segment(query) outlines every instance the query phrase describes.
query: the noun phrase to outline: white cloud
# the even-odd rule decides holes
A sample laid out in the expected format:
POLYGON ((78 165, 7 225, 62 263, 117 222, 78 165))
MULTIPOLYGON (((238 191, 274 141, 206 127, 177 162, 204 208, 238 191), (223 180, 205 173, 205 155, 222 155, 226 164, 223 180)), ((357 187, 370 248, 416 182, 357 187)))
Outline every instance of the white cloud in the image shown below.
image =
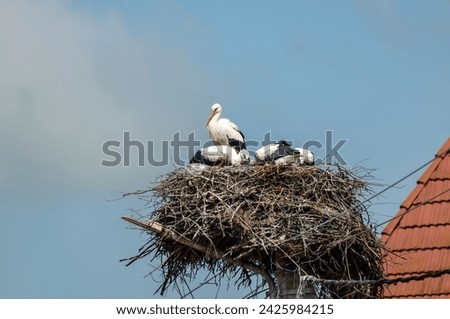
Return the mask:
POLYGON ((150 32, 145 35, 132 35, 118 12, 109 12, 100 18, 73 10, 66 1, 13 1, 0 1, 0 137, 1 157, 0 190, 15 194, 26 188, 29 192, 46 193, 63 189, 79 191, 111 187, 115 189, 143 173, 144 169, 106 169, 99 166, 104 157, 100 150, 103 142, 114 138, 120 139, 124 130, 131 130, 133 138, 159 141, 171 137, 174 131, 189 131, 193 129, 193 117, 189 114, 190 108, 200 102, 203 96, 194 96, 188 83, 202 83, 204 76, 199 68, 189 60, 189 56, 175 50, 163 47, 158 42, 158 37, 150 32))

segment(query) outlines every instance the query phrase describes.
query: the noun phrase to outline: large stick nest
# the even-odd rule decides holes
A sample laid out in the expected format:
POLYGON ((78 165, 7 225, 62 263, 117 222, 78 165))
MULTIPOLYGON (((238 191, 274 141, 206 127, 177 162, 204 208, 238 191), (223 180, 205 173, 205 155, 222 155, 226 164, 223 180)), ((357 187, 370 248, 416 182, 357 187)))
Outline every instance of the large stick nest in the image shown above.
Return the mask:
MULTIPOLYGON (((303 166, 295 165, 277 166, 270 163, 263 165, 253 165, 234 167, 209 167, 205 169, 196 169, 192 167, 179 168, 162 177, 153 187, 136 193, 153 204, 155 210, 143 218, 158 222, 168 229, 196 243, 224 253, 235 261, 256 265, 275 278, 275 272, 281 270, 298 272, 302 275, 307 274, 324 279, 347 280, 376 280, 382 278, 381 257, 381 245, 374 232, 368 225, 368 215, 366 207, 362 203, 369 190, 362 169, 349 170, 339 166, 303 166)), ((150 233, 150 240, 132 261, 152 253, 154 258, 160 258, 164 280, 159 289, 163 293, 170 285, 191 280, 198 269, 205 268, 213 273, 236 278, 238 284, 250 285, 254 273, 232 263, 212 257, 174 241, 167 236, 150 233)), ((369 298, 379 297, 380 287, 329 286, 325 287, 327 295, 332 297, 369 298)))

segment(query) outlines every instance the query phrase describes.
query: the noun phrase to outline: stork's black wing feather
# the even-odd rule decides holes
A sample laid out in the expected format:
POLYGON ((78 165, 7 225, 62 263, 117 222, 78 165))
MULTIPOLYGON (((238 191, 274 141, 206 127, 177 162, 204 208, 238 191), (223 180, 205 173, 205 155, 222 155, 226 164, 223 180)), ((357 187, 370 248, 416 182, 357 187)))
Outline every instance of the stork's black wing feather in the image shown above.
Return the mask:
POLYGON ((239 153, 241 150, 246 149, 246 146, 245 141, 241 141, 234 139, 232 139, 228 137, 228 145, 232 147, 239 153))

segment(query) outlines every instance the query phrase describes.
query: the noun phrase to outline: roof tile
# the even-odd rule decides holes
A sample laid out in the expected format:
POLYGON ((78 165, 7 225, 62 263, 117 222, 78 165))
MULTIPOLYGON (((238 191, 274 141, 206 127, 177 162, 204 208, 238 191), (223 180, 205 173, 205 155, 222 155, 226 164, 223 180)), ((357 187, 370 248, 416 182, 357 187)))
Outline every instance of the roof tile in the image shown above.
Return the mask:
POLYGON ((406 283, 400 283, 387 287, 385 291, 385 298, 450 298, 450 289, 446 289, 443 285, 443 283, 450 281, 450 275, 444 275, 439 278, 428 278, 422 281, 418 281, 406 283))
POLYGON ((441 225, 450 224, 450 213, 447 214, 445 213, 448 208, 447 203, 434 203, 427 206, 422 206, 418 207, 413 211, 404 215, 401 226, 402 228, 415 227, 419 227, 437 225, 441 225))
MULTIPOLYGON (((388 250, 384 264, 385 274, 387 278, 400 277, 428 272, 450 269, 450 137, 437 153, 435 159, 419 179, 415 188, 402 204, 395 218, 385 227, 381 238, 388 250)), ((388 286, 385 290, 384 298, 450 298, 450 274, 439 277, 388 286)))
POLYGON ((446 248, 450 249, 450 224, 446 224, 448 225, 433 226, 398 228, 396 232, 390 237, 395 237, 390 241, 389 249, 393 251, 397 251, 417 249, 425 249, 446 248))
POLYGON ((432 202, 450 201, 450 173, 449 175, 449 179, 445 179, 429 181, 427 184, 418 195, 412 204, 418 204, 426 202, 432 202))
MULTIPOLYGON (((395 251, 386 258, 385 265, 385 273, 388 277, 393 276, 418 274, 424 272, 437 271, 450 268, 450 258, 449 249, 421 249, 419 250, 401 251, 403 252, 395 251)), ((450 290, 450 282, 448 286, 450 290)))

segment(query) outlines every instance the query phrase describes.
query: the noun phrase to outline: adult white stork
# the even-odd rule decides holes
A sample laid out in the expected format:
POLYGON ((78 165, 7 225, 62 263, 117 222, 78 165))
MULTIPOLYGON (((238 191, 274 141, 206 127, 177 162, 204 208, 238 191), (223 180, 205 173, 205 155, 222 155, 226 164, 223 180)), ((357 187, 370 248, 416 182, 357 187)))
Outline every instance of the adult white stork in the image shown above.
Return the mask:
POLYGON ((278 165, 285 165, 293 163, 296 163, 302 165, 313 165, 315 164, 314 159, 314 154, 310 151, 308 149, 298 148, 294 148, 297 152, 294 154, 279 158, 275 160, 275 164, 278 165))
POLYGON ((269 144, 264 146, 256 151, 254 158, 256 163, 271 161, 275 161, 275 160, 291 155, 295 155, 300 153, 290 145, 290 144, 283 140, 282 140, 275 144, 269 144))
POLYGON ((237 152, 236 149, 227 145, 214 145, 198 150, 195 154, 190 161, 191 164, 203 164, 209 166, 229 166, 227 165, 235 166, 248 163, 249 156, 247 150, 242 150, 241 152, 237 152))
POLYGON ((246 149, 245 140, 243 133, 239 130, 238 126, 229 120, 230 119, 220 118, 222 112, 222 108, 220 104, 216 103, 211 107, 211 113, 209 117, 205 126, 211 139, 215 145, 227 145, 233 147, 238 152, 246 149))

